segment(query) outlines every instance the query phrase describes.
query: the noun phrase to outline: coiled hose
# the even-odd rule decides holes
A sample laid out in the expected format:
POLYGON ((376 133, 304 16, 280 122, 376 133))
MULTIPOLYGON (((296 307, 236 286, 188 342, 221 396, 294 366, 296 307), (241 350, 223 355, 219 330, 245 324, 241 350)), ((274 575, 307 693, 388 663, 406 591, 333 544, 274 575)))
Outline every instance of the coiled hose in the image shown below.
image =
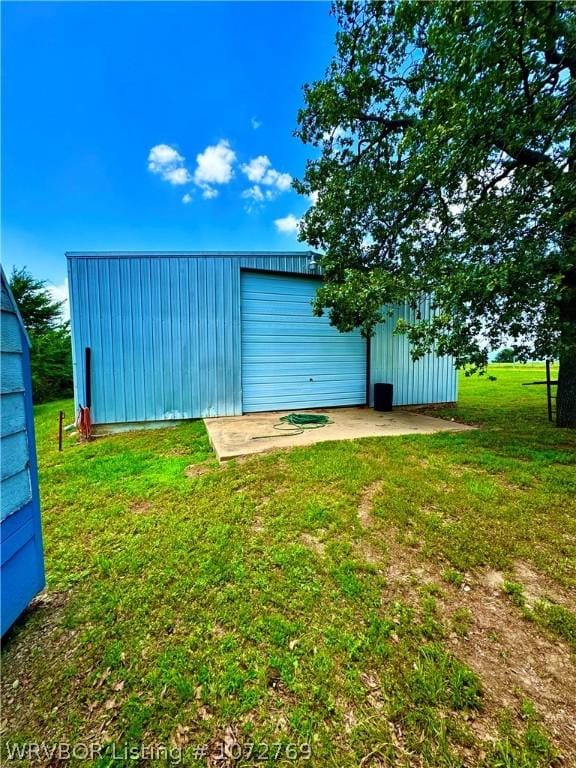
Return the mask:
POLYGON ((306 414, 290 413, 290 414, 280 417, 279 422, 273 425, 274 429, 281 433, 280 435, 276 434, 264 435, 252 437, 253 440, 271 438, 281 436, 289 436, 301 434, 306 430, 321 428, 334 422, 328 416, 321 414, 306 414))

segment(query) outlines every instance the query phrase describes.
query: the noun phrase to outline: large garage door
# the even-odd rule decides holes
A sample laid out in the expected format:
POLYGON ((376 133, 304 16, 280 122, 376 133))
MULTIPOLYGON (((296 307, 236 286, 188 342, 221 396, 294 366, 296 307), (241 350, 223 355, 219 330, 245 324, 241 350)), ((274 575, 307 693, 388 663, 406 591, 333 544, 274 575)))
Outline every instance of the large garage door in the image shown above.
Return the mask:
POLYGON ((249 412, 330 406, 364 404, 366 394, 366 343, 359 331, 342 334, 330 325, 327 316, 319 318, 312 315, 311 302, 319 283, 314 279, 244 272, 241 279, 242 368, 243 412, 249 412))

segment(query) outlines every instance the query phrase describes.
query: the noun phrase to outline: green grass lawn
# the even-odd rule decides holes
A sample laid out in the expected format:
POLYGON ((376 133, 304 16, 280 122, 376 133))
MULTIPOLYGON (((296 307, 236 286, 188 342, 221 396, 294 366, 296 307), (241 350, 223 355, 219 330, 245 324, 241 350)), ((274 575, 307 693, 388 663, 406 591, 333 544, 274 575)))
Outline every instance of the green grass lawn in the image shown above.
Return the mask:
MULTIPOLYGON (((461 377, 459 406, 436 413, 480 426, 471 432, 333 442, 262 455, 220 468, 214 459, 201 421, 169 429, 122 434, 81 444, 68 435, 62 454, 56 450, 57 410, 73 416, 71 402, 37 406, 37 432, 48 590, 7 636, 2 651, 3 750, 15 742, 94 742, 107 747, 89 765, 110 766, 151 764, 122 756, 124 747, 164 746, 181 749, 183 766, 253 764, 335 766, 476 766, 516 768, 576 764, 574 695, 576 626, 572 593, 576 584, 576 434, 547 423, 544 387, 522 387, 522 382, 543 378, 542 366, 491 366, 495 380, 461 377)), ((83 763, 81 750, 67 765, 83 763)))

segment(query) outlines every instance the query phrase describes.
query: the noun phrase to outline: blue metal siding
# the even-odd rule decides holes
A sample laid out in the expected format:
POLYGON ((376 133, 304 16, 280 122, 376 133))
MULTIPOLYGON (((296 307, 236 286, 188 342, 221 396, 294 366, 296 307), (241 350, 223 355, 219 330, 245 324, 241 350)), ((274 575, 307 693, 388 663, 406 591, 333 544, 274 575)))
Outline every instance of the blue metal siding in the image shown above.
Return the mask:
MULTIPOLYGON (((309 276, 309 253, 266 254, 242 253, 199 254, 195 253, 118 254, 68 254, 75 391, 76 404, 84 404, 85 379, 84 347, 92 348, 92 417, 96 424, 154 421, 238 414, 242 413, 240 270, 309 276)), ((396 385, 396 404, 445 401, 455 399, 455 375, 450 362, 430 358, 414 364, 410 361, 406 340, 392 335, 393 319, 381 327, 372 343, 372 382, 393 380, 396 385)))
POLYGON ((243 410, 247 412, 361 404, 366 402, 366 342, 358 331, 342 334, 329 324, 328 316, 314 317, 311 305, 320 282, 306 278, 253 273, 242 273, 241 287, 242 372, 243 410))
POLYGON ((308 273, 308 254, 238 254, 206 256, 172 254, 131 257, 119 255, 68 256, 76 406, 85 402, 84 348, 92 348, 92 416, 94 423, 123 423, 240 414, 242 410, 240 342, 240 268, 297 273, 308 273))
POLYGON ((84 403, 84 347, 92 348, 92 412, 95 423, 106 423, 189 418, 227 413, 230 405, 239 399, 239 357, 235 360, 230 344, 234 287, 238 280, 230 260, 220 259, 215 270, 206 260, 150 257, 139 259, 79 259, 70 261, 70 280, 72 292, 76 403, 84 403), (75 310, 83 292, 84 308, 75 310))
POLYGON ((2 272, 1 299, 1 372, 0 401, 1 499, 0 526, 1 557, 0 561, 1 583, 0 603, 1 611, 0 631, 3 635, 29 603, 32 597, 44 587, 44 573, 31 392, 28 340, 2 272))
MULTIPOLYGON (((452 358, 447 356, 439 357, 430 353, 414 363, 411 358, 409 341, 404 335, 394 334, 394 329, 398 320, 402 318, 414 320, 414 310, 407 306, 401 307, 394 307, 392 316, 388 320, 377 327, 375 335, 371 341, 371 385, 378 382, 392 383, 394 388, 393 406, 441 403, 457 401, 457 377, 452 358)), ((423 319, 428 318, 432 312, 429 301, 424 301, 419 309, 423 319)), ((371 404, 373 404, 373 386, 371 386, 371 404)))

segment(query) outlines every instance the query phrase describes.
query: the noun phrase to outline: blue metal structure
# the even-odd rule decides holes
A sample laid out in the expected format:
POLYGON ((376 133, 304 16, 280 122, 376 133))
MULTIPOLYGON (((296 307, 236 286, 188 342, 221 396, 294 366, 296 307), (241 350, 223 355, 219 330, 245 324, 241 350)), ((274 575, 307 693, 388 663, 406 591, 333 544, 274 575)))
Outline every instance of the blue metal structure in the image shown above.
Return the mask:
POLYGON ((319 280, 299 277, 246 272, 241 275, 241 336, 242 400, 244 412, 363 404, 366 396, 366 341, 358 331, 342 334, 330 325, 328 317, 315 318, 311 312, 311 303, 320 284, 319 280))
MULTIPOLYGON (((392 307, 392 313, 387 322, 380 325, 371 341, 371 382, 392 382, 394 389, 394 406, 413 405, 457 402, 457 373, 451 356, 440 357, 430 353, 414 363, 411 358, 409 342, 405 335, 395 334, 394 329, 398 320, 403 318, 411 322, 415 322, 417 313, 422 318, 429 318, 432 313, 430 299, 422 301, 417 309, 412 308, 407 305, 392 307)), ((373 405, 373 391, 370 387, 370 404, 373 405)))
MULTIPOLYGON (((67 253, 68 264, 76 405, 86 405, 85 348, 92 350, 90 380, 92 417, 94 424, 126 424, 212 416, 237 415, 254 408, 313 407, 332 404, 328 392, 306 386, 295 400, 286 388, 279 392, 280 385, 286 385, 286 363, 305 368, 304 351, 298 344, 291 347, 292 360, 269 359, 268 372, 251 367, 246 356, 254 353, 248 336, 254 329, 248 292, 242 290, 253 273, 257 281, 269 276, 284 276, 292 290, 301 295, 306 283, 310 333, 329 334, 330 344, 336 344, 337 332, 328 327, 326 318, 314 318, 308 303, 312 297, 310 277, 314 253, 265 253, 221 252, 217 253, 67 253), (264 374, 271 382, 258 393, 255 387, 264 374)), ((370 381, 392 381, 395 385, 395 405, 447 402, 456 400, 456 374, 451 360, 430 355, 414 364, 411 360, 406 339, 393 335, 394 320, 380 325, 371 343, 370 381)), ((269 302, 266 314, 275 316, 278 343, 293 321, 285 319, 285 300, 269 302)), ((361 394, 358 381, 346 383, 344 403, 365 403, 368 389, 365 370, 361 394)), ((356 343, 343 339, 345 354, 365 360, 365 340, 355 333, 356 343)), ((350 359, 346 364, 350 371, 359 371, 360 361, 350 359)), ((318 366, 307 379, 319 376, 318 366)), ((431 309, 427 305, 420 308, 423 314, 431 309)))
POLYGON ((1 381, 0 440, 1 457, 0 570, 1 584, 0 591, 1 635, 5 633, 45 584, 36 455, 33 417, 29 355, 29 342, 21 317, 2 269, 1 274, 1 381))

